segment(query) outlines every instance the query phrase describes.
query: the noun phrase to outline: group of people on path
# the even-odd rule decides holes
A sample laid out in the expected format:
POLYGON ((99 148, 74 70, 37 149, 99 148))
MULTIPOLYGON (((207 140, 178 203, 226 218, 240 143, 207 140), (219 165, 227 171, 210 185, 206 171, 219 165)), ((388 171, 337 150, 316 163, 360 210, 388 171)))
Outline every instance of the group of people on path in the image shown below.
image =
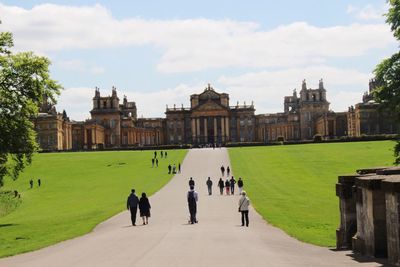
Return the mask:
MULTIPOLYGON (((137 208, 139 207, 140 216, 143 220, 143 225, 148 224, 148 219, 150 216, 150 210, 151 208, 150 203, 146 195, 146 193, 142 193, 142 197, 139 199, 135 193, 135 189, 132 189, 130 194, 127 200, 127 209, 130 210, 131 216, 131 221, 133 226, 136 226, 136 222, 137 208)), ((195 190, 195 182, 191 176, 188 183, 189 185, 189 190, 187 193, 187 199, 189 212, 190 214, 189 223, 192 224, 198 223, 197 216, 196 218, 197 210, 197 203, 199 199, 198 193, 195 190)), ((250 201, 243 190, 243 181, 240 177, 237 182, 239 190, 239 193, 241 196, 238 203, 238 210, 241 214, 241 218, 242 226, 249 226, 249 209, 250 201)), ((217 185, 220 187, 220 192, 223 196, 223 189, 225 186, 227 195, 234 195, 234 192, 236 181, 232 175, 231 180, 227 179, 225 184, 221 177, 217 185)), ((209 195, 212 195, 212 188, 213 182, 209 176, 206 182, 209 195)), ((222 174, 224 175, 225 168, 222 165, 221 170, 222 174), (224 169, 222 172, 222 168, 224 169)), ((230 173, 230 169, 228 165, 227 170, 228 177, 230 173)), ((180 163, 179 165, 179 173, 180 171, 180 163)))
POLYGON ((143 225, 149 224, 148 223, 148 219, 150 216, 150 212, 151 206, 148 198, 147 197, 146 193, 143 192, 140 199, 136 196, 135 191, 136 190, 132 188, 131 193, 128 197, 127 202, 127 208, 130 212, 131 214, 131 218, 132 226, 136 226, 136 223, 137 209, 139 207, 140 218, 141 216, 143 220, 143 225))
POLYGON ((181 173, 181 164, 179 162, 178 166, 178 169, 177 169, 175 164, 174 163, 172 167, 170 163, 168 166, 168 174, 174 174, 178 173, 176 172, 181 173))
MULTIPOLYGON (((250 201, 243 189, 244 183, 240 176, 237 182, 240 198, 238 204, 238 210, 241 214, 241 218, 242 226, 249 227, 249 209, 250 201)), ((194 190, 195 182, 191 176, 188 181, 190 190, 188 191, 187 196, 190 218, 189 223, 191 224, 198 223, 196 216, 197 210, 198 193, 194 190)), ((230 179, 227 178, 225 182, 220 177, 218 184, 219 189, 220 187, 220 194, 223 195, 223 189, 226 188, 226 195, 234 195, 236 181, 232 175, 230 179)), ((212 190, 213 182, 209 176, 206 181, 207 189, 209 195, 212 195, 212 190)), ((223 165, 220 167, 222 176, 224 176, 225 172, 225 168, 223 165)), ((227 166, 226 170, 228 178, 230 174, 230 168, 231 167, 227 166)))

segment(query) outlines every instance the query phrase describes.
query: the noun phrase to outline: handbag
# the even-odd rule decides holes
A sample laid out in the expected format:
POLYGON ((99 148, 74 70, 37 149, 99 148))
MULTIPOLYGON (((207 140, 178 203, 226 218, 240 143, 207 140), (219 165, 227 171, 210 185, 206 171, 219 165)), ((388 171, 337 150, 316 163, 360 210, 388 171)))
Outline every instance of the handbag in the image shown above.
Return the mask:
POLYGON ((240 209, 246 199, 244 199, 240 205, 238 209, 239 214, 241 211, 240 209))

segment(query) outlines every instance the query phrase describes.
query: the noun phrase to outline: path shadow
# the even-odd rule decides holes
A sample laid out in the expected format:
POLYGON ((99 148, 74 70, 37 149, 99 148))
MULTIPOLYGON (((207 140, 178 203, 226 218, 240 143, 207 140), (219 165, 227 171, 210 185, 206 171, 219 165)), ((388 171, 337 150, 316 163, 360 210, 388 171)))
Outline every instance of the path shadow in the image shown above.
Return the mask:
MULTIPOLYGON (((381 258, 369 257, 354 253, 350 250, 349 249, 347 254, 346 252, 346 256, 351 257, 355 262, 362 263, 376 263, 379 265, 376 265, 382 267, 387 266, 391 266, 386 258, 381 258)), ((340 249, 332 248, 331 251, 335 252, 342 251, 347 251, 340 249)))
POLYGON ((18 224, 9 223, 7 224, 0 224, 0 228, 5 227, 17 226, 18 224))

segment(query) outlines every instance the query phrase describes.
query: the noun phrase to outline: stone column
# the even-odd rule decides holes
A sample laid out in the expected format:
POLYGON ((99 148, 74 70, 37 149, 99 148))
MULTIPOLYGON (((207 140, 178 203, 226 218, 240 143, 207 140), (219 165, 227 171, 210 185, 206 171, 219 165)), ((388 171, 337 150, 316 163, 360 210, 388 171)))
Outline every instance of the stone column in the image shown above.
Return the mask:
POLYGON ((225 118, 226 126, 226 141, 229 142, 230 140, 230 132, 229 121, 229 117, 227 117, 225 118))
POLYGON ((225 142, 225 117, 221 117, 221 128, 222 142, 225 142))
POLYGON ((196 121, 196 125, 197 129, 196 134, 197 138, 197 142, 201 141, 199 140, 200 138, 200 118, 197 118, 196 121))
POLYGON ((218 133, 217 123, 217 119, 215 116, 214 119, 214 143, 217 143, 218 139, 217 141, 218 133))
POLYGON ((208 143, 208 131, 207 127, 208 117, 204 118, 204 133, 205 143, 208 143))
POLYGON ((353 193, 353 188, 357 175, 350 175, 346 176, 338 176, 338 182, 336 185, 336 194, 339 198, 340 220, 340 225, 336 232, 336 245, 337 249, 351 249, 352 245, 352 238, 355 234, 357 230, 356 204, 355 197, 355 193, 353 193))
MULTIPOLYGON (((191 121, 191 125, 192 139, 192 143, 195 142, 196 138, 196 129, 195 122, 195 118, 192 118, 191 121)), ((169 140, 168 141, 169 143, 169 140)))
POLYGON ((355 181, 356 191, 357 232, 352 241, 352 247, 354 252, 363 254, 363 255, 375 257, 383 257, 387 255, 387 244, 386 221, 386 212, 385 195, 381 187, 381 183, 384 177, 380 175, 368 175, 357 177, 355 181))

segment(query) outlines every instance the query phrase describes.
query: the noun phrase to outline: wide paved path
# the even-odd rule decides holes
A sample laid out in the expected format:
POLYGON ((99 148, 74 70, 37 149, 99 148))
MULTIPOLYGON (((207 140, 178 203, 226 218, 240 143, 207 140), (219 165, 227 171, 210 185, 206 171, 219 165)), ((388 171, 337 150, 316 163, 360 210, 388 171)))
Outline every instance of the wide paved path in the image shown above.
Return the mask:
MULTIPOLYGON (((148 225, 134 227, 130 225, 130 214, 126 211, 121 213, 99 225, 92 233, 33 252, 0 260, 0 266, 111 266, 115 267, 126 266, 230 266, 349 266, 357 265, 370 266, 380 266, 375 262, 359 263, 348 256, 349 252, 334 252, 328 249, 302 243, 288 236, 280 230, 269 225, 253 210, 250 211, 250 227, 241 227, 240 216, 237 210, 238 195, 232 196, 219 195, 216 184, 220 176, 220 165, 230 165, 227 149, 191 149, 184 161, 181 174, 177 174, 164 188, 149 199, 152 205, 152 216, 148 225), (194 178, 199 195, 198 212, 199 224, 189 225, 186 195, 190 175, 194 178), (214 182, 214 191, 212 196, 208 196, 205 183, 209 175, 214 182)), ((142 190, 137 187, 138 194, 142 190)))

